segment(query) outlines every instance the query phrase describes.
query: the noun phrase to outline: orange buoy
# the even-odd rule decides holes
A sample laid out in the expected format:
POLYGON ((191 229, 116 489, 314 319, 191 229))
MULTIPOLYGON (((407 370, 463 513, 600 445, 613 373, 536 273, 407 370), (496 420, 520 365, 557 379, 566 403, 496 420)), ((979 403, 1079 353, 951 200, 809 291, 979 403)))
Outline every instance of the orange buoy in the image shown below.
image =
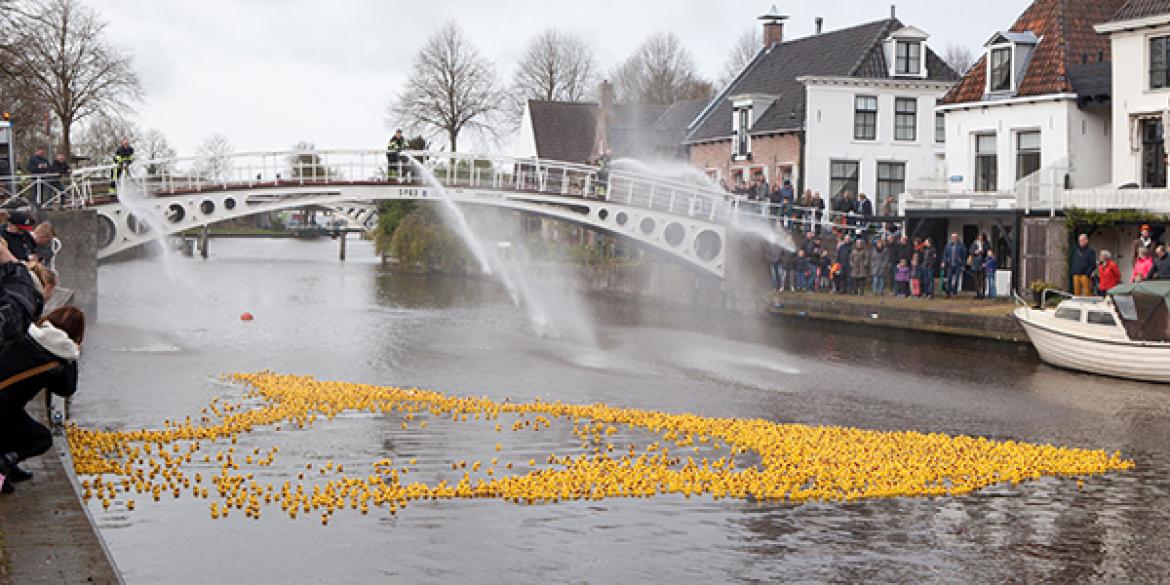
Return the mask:
POLYGON ((249 312, 244 312, 240 317, 241 322, 242 321, 252 321, 254 318, 253 314, 249 312))

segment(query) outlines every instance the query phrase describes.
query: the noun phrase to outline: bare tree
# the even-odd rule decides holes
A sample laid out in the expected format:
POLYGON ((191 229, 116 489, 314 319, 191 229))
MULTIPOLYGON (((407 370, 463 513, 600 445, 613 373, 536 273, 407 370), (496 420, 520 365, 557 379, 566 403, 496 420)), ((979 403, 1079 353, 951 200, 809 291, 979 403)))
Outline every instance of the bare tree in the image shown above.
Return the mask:
POLYGON ((95 164, 109 164, 113 162, 111 158, 123 139, 129 139, 132 145, 138 145, 141 132, 136 124, 118 113, 99 112, 81 123, 72 145, 73 153, 78 160, 88 160, 95 164))
POLYGON ((745 29, 736 40, 725 62, 722 74, 717 83, 721 89, 730 85, 741 72, 756 56, 761 51, 761 42, 759 28, 754 25, 745 29))
POLYGON ((164 133, 156 128, 150 128, 143 133, 138 143, 137 154, 140 159, 146 161, 157 161, 147 166, 147 174, 152 175, 169 174, 173 172, 174 163, 169 160, 175 158, 177 153, 170 145, 164 133))
POLYGON ((126 111, 141 95, 140 83, 127 54, 105 41, 105 24, 94 11, 75 0, 43 0, 29 5, 27 10, 9 17, 14 21, 9 30, 14 35, 11 43, 0 45, 0 72, 8 82, 24 88, 29 96, 49 106, 61 127, 61 152, 72 155, 71 134, 75 124, 97 113, 118 113, 126 111))
POLYGON ((196 173, 204 179, 215 180, 226 180, 231 177, 232 167, 231 155, 234 151, 234 147, 226 136, 220 133, 215 133, 205 138, 196 152, 198 159, 196 166, 196 173))
POLYGON ((619 101, 668 105, 680 101, 711 98, 713 86, 698 75, 692 55, 673 33, 660 31, 651 35, 614 73, 613 77, 617 97, 619 101))
POLYGON ((496 136, 491 124, 501 111, 502 96, 498 88, 496 72, 492 66, 469 41, 454 22, 449 22, 427 40, 415 57, 411 74, 404 89, 388 107, 390 122, 397 122, 411 131, 430 136, 444 136, 451 151, 456 151, 460 134, 466 130, 478 131, 490 136, 496 136))
POLYGON ((549 29, 530 40, 514 75, 509 96, 508 117, 513 127, 517 126, 527 100, 532 99, 577 102, 586 99, 595 89, 599 81, 599 77, 596 58, 591 48, 581 37, 554 29, 549 29))
POLYGON ((968 47, 956 44, 949 44, 946 48, 942 57, 943 61, 947 63, 952 69, 960 75, 964 75, 974 64, 976 60, 974 54, 968 47))

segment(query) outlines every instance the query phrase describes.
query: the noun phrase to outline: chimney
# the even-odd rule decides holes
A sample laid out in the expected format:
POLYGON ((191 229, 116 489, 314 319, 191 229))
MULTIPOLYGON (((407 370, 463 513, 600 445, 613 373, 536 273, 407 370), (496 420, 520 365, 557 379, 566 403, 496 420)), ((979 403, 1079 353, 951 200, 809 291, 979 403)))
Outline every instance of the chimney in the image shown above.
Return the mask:
POLYGON ((888 17, 892 20, 897 18, 896 15, 896 5, 891 3, 890 8, 890 17, 888 17))
POLYGON ((614 99, 614 91, 612 83, 606 79, 602 81, 599 91, 599 105, 601 110, 608 113, 612 110, 614 99))
POLYGON ((774 4, 768 13, 757 18, 764 22, 763 27, 763 44, 765 49, 768 49, 783 42, 783 23, 788 17, 779 13, 774 4))
POLYGON ((824 22, 824 18, 819 16, 815 18, 815 34, 818 35, 822 34, 823 26, 824 22))

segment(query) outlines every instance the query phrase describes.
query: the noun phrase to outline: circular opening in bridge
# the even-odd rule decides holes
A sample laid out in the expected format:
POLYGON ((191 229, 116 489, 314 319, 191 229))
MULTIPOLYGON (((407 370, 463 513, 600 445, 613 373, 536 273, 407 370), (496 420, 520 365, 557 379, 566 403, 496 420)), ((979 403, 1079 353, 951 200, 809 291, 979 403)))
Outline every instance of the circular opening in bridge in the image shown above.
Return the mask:
POLYGON ((608 218, 609 214, 608 210, 606 209, 601 209, 598 213, 599 218, 604 221, 608 218))
POLYGON ((178 223, 184 219, 185 215, 185 210, 182 205, 175 203, 171 203, 166 210, 166 219, 172 223, 178 223))
POLYGON ((227 210, 233 210, 236 206, 237 203, 235 199, 231 197, 229 197, 224 200, 224 205, 227 210))
POLYGON ((697 235, 694 245, 694 249, 697 256, 704 261, 711 261, 720 254, 722 246, 722 239, 719 234, 711 230, 704 230, 697 235))
POLYGON ((150 227, 148 223, 139 219, 135 214, 129 214, 126 219, 127 225, 130 231, 138 235, 143 235, 150 231, 150 227))
POLYGON ((202 214, 207 215, 212 214, 215 210, 215 204, 212 200, 204 199, 200 204, 200 210, 202 214))
POLYGON ((104 248, 112 244, 115 238, 116 228, 114 223, 108 216, 98 214, 97 237, 97 243, 100 248, 104 248))
POLYGON ((656 227, 656 223, 654 219, 649 217, 644 217, 640 223, 640 228, 642 232, 646 235, 652 234, 656 227))
POLYGON ((627 223, 629 218, 627 212, 619 212, 615 218, 616 222, 621 226, 625 226, 627 223))
POLYGON ((676 222, 672 222, 666 226, 664 233, 664 237, 668 244, 676 247, 681 244, 685 236, 685 228, 680 224, 676 222))

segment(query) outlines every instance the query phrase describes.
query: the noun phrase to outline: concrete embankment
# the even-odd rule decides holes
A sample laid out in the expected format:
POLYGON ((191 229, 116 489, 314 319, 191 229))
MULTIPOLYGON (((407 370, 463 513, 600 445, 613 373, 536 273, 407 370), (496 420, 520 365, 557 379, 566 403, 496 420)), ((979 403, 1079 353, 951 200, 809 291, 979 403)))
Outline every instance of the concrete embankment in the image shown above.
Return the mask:
POLYGON ((582 266, 577 269, 577 285, 588 293, 638 299, 687 310, 723 311, 753 318, 768 314, 787 319, 814 319, 859 324, 876 327, 911 330, 1014 342, 1027 342, 1026 335, 1012 316, 1013 304, 1002 301, 976 300, 970 297, 955 299, 901 299, 869 295, 863 297, 815 293, 773 293, 766 283, 757 279, 737 287, 729 282, 718 283, 676 265, 640 262, 627 265, 582 266))
POLYGON ((869 326, 913 330, 1015 342, 1027 342, 1026 335, 1011 314, 1014 305, 1000 301, 977 301, 970 298, 953 299, 901 299, 871 296, 863 297, 815 293, 797 293, 787 292, 773 296, 770 312, 786 318, 806 318, 863 324, 869 326))
POLYGON ((0 585, 54 585, 72 583, 107 585, 121 584, 122 580, 87 510, 80 501, 75 480, 67 467, 73 465, 67 456, 64 438, 58 436, 55 447, 42 456, 25 462, 22 466, 34 473, 34 479, 16 485, 17 493, 0 496, 0 585))

